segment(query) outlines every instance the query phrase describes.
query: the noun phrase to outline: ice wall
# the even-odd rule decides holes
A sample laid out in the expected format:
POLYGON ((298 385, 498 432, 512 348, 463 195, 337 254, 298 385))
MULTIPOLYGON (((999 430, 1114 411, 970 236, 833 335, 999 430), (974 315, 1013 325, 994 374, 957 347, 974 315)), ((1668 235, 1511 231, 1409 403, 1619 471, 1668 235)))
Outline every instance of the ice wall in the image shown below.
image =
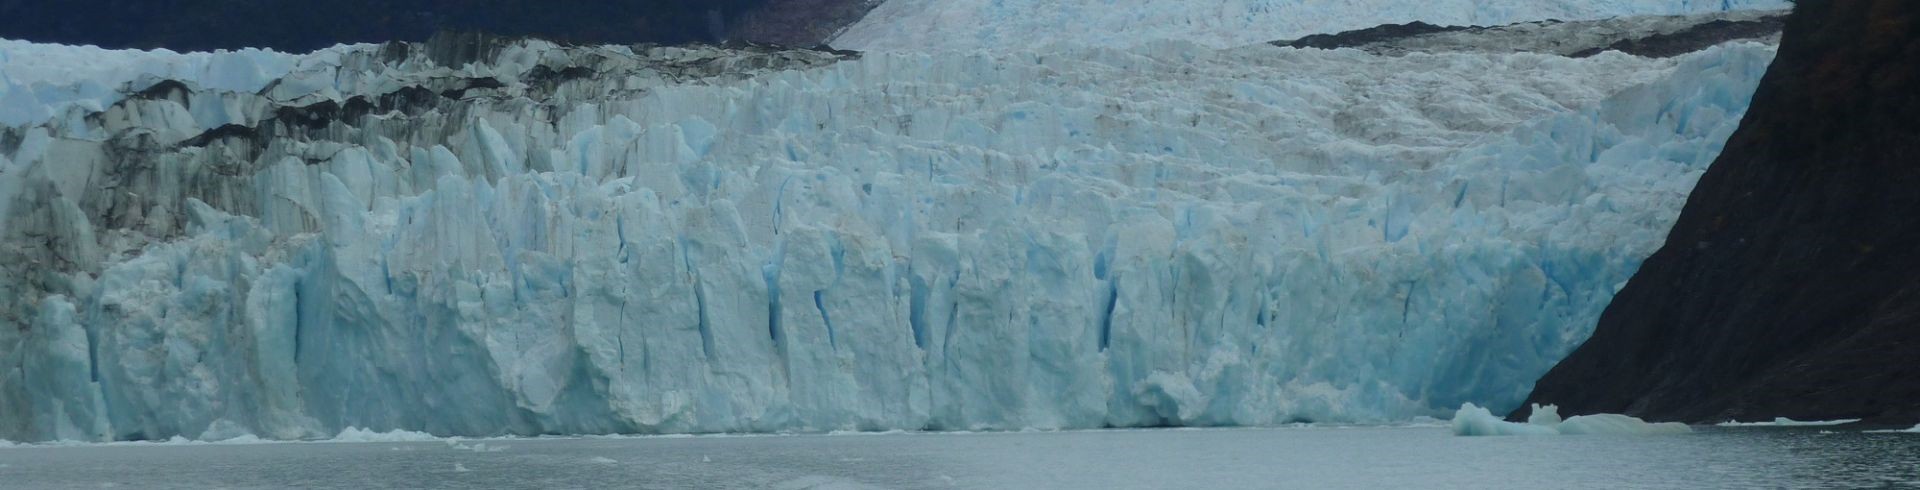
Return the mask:
POLYGON ((1399 23, 1419 21, 1442 25, 1488 26, 1553 19, 1572 21, 1636 15, 1672 15, 1747 9, 1777 9, 1791 6, 1790 0, 1211 0, 1189 1, 1139 0, 888 0, 831 42, 837 47, 865 50, 927 50, 1024 49, 1053 44, 1125 47, 1176 39, 1216 47, 1229 47, 1399 23))
POLYGON ((1739 44, 1665 61, 1610 54, 1579 60, 1540 54, 1441 53, 1397 57, 1259 46, 1221 51, 1184 43, 1049 52, 842 54, 790 51, 556 46, 534 42, 498 48, 476 63, 371 47, 324 55, 253 93, 190 83, 0 131, 0 345, 0 439, 226 437, 243 430, 272 438, 328 437, 350 427, 457 435, 878 429, 997 429, 1391 420, 1445 414, 1469 400, 1511 409, 1539 375, 1586 336, 1607 299, 1661 240, 1695 180, 1736 124, 1772 50, 1739 44))

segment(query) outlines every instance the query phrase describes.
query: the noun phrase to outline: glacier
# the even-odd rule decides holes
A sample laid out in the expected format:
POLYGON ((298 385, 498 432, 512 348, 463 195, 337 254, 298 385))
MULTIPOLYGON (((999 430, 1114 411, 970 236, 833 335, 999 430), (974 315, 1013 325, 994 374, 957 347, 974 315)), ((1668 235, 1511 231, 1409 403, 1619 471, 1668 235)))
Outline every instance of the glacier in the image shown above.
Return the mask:
POLYGON ((1177 2, 1152 0, 888 0, 831 40, 834 46, 860 50, 931 50, 1026 49, 1056 45, 1126 47, 1176 40, 1223 48, 1399 23, 1422 22, 1441 25, 1494 26, 1542 20, 1577 21, 1629 16, 1694 14, 1759 9, 1776 10, 1791 7, 1791 0, 1220 0, 1177 2))
POLYGON ((1662 240, 1693 184, 1734 129, 1774 51, 1768 44, 1735 43, 1668 60, 1607 53, 1581 60, 1543 53, 1435 52, 1390 56, 1257 45, 1226 49, 1185 42, 972 52, 847 52, 760 47, 562 46, 540 41, 449 39, 433 43, 343 46, 303 56, 259 51, 177 54, 0 42, 0 80, 9 119, 0 135, 0 440, 328 438, 349 430, 416 431, 443 436, 934 429, 967 430, 1374 422, 1447 415, 1467 401, 1512 409, 1539 375, 1586 337, 1606 302, 1662 240))

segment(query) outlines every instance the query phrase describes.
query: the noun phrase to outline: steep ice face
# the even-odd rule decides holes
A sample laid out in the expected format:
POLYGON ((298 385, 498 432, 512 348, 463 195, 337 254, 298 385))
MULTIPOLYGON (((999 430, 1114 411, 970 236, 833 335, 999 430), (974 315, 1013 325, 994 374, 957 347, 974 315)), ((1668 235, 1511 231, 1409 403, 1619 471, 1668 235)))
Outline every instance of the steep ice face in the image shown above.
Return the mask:
POLYGON ((1534 53, 1420 53, 1398 56, 1257 46, 1222 51, 1189 44, 1035 52, 855 54, 764 49, 569 47, 533 42, 447 50, 370 46, 298 59, 288 74, 253 91, 209 89, 210 82, 138 87, 97 113, 74 107, 0 137, 0 439, 205 439, 247 432, 270 438, 326 438, 351 427, 458 435, 874 429, 991 429, 1392 420, 1445 414, 1468 399, 1510 409, 1549 366, 1585 338, 1605 302, 1661 240, 1695 180, 1734 128, 1773 52, 1763 45, 1732 45, 1664 61, 1608 53, 1582 60, 1534 53))
POLYGON ((1230 47, 1376 26, 1421 21, 1432 24, 1485 26, 1551 19, 1582 20, 1635 15, 1668 15, 1749 9, 1779 9, 1792 5, 1789 0, 1230 0, 1175 2, 1158 0, 888 0, 831 42, 847 49, 873 50, 1026 49, 1051 43, 1120 47, 1172 40, 1186 41, 1214 47, 1230 47))

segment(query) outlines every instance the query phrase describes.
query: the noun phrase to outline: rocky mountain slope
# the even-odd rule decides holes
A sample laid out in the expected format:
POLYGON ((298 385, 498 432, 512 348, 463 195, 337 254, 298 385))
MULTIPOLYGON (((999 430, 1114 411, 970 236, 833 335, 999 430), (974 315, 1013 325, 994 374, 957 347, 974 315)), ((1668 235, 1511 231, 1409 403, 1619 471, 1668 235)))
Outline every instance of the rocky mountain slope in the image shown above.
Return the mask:
POLYGON ((1667 241, 1609 306, 1594 336, 1540 381, 1530 401, 1554 403, 1574 413, 1617 412, 1680 421, 1764 420, 1782 416, 1805 420, 1856 418, 1905 426, 1920 420, 1920 246, 1920 146, 1920 3, 1900 0, 1803 0, 1789 21, 1778 58, 1755 95, 1754 108, 1700 183, 1667 241))
POLYGON ((1689 53, 1711 46, 1737 40, 1776 41, 1787 15, 1785 10, 1733 10, 1686 16, 1632 16, 1583 21, 1546 20, 1487 27, 1465 26, 1441 26, 1422 22, 1384 25, 1338 33, 1310 35, 1299 39, 1275 41, 1271 44, 1287 47, 1329 49, 1352 48, 1378 54, 1475 50, 1494 52, 1543 52, 1575 57, 1586 57, 1609 51, 1617 51, 1641 56, 1660 57, 1689 53))
POLYGON ((825 44, 842 31, 862 18, 884 0, 772 0, 747 11, 729 23, 727 39, 801 47, 825 44))

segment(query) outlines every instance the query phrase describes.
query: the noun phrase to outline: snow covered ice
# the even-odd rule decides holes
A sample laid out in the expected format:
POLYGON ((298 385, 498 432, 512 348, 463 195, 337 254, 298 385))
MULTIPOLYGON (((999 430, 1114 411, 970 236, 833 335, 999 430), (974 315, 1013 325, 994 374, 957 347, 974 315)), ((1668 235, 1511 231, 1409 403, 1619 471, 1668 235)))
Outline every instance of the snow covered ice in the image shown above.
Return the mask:
POLYGON ((1552 19, 1568 21, 1639 15, 1667 15, 1755 9, 1788 8, 1791 0, 1212 0, 1181 2, 1152 0, 888 0, 832 41, 835 46, 863 50, 934 50, 1017 49, 1056 44, 1127 47, 1179 39, 1213 47, 1233 47, 1316 34, 1419 21, 1437 25, 1491 26, 1552 19))
POLYGON ((1031 51, 842 53, 762 48, 562 47, 538 41, 484 44, 473 59, 434 47, 345 46, 301 57, 262 52, 199 55, 123 52, 63 58, 58 46, 0 43, 9 117, 32 116, 0 130, 0 439, 25 440, 211 439, 245 432, 272 439, 346 438, 351 427, 458 435, 1062 428, 1390 421, 1447 414, 1468 400, 1502 410, 1518 405, 1532 381, 1586 337, 1607 300, 1663 238, 1694 182, 1735 127, 1774 52, 1762 44, 1732 44, 1665 61, 1612 53, 1581 59, 1534 53, 1437 52, 1388 56, 1255 45, 1225 50, 1180 41, 1031 51))

